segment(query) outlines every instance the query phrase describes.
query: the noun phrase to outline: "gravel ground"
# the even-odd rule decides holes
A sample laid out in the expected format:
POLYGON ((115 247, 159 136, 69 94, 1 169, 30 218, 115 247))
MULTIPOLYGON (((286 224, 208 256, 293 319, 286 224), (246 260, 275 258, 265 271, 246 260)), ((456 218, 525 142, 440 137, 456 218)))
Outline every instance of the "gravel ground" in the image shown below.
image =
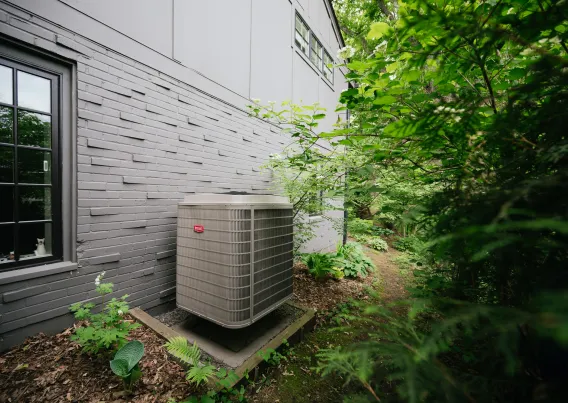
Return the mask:
POLYGON ((171 327, 184 321, 194 315, 180 308, 175 308, 174 310, 161 314, 155 317, 158 320, 167 326, 171 327))

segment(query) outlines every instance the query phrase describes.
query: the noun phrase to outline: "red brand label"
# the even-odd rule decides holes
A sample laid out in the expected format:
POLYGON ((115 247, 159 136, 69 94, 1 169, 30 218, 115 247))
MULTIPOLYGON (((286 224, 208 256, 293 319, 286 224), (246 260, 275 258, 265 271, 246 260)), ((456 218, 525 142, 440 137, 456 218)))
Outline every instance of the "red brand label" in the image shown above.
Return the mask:
POLYGON ((194 225, 194 232, 199 233, 205 232, 204 231, 204 226, 202 225, 194 225))

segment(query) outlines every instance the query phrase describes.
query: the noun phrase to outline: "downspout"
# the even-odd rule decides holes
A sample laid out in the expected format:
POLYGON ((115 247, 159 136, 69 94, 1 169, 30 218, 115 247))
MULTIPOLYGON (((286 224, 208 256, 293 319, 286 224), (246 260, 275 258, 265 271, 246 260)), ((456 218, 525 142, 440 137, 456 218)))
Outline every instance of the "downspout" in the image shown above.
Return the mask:
MULTIPOLYGON (((344 186, 343 219, 344 217, 343 226, 343 238, 342 242, 344 246, 347 242, 347 233, 348 212, 346 204, 346 197, 348 190, 348 169, 346 166, 345 170, 344 181, 344 186)), ((346 114, 347 128, 351 127, 350 126, 350 111, 351 110, 347 109, 346 114)), ((346 144, 344 152, 346 155, 347 148, 346 144)))

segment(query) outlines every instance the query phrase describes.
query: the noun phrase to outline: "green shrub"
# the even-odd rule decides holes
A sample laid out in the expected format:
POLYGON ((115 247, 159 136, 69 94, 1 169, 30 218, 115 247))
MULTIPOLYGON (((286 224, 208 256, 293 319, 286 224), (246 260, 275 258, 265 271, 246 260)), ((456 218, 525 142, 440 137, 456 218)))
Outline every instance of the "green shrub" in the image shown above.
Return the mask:
POLYGON ((365 234, 351 234, 352 238, 356 240, 358 242, 362 244, 367 244, 367 243, 370 238, 370 236, 365 234))
POLYGON ((367 241, 367 245, 371 248, 378 251, 384 252, 388 251, 388 246, 387 242, 382 239, 378 237, 370 237, 367 241))
POLYGON ((205 382, 214 375, 216 368, 211 365, 205 365, 200 361, 201 355, 201 351, 195 342, 190 346, 186 338, 180 337, 174 337, 165 344, 165 346, 169 353, 179 359, 190 367, 186 374, 186 380, 195 385, 198 386, 203 382, 205 382))
POLYGON ((348 221, 348 231, 352 234, 370 234, 372 230, 373 226, 373 220, 365 220, 357 218, 353 218, 348 221))
POLYGON ((123 320, 123 316, 128 312, 129 307, 126 301, 127 294, 118 299, 112 298, 105 306, 105 295, 110 294, 113 289, 113 283, 100 283, 106 273, 104 271, 95 278, 95 288, 102 300, 102 311, 97 314, 91 313, 95 306, 94 302, 85 303, 81 302, 71 305, 69 309, 73 312, 76 319, 80 321, 85 321, 84 324, 77 328, 70 339, 82 346, 84 352, 97 354, 102 349, 112 349, 119 348, 126 344, 128 334, 132 330, 140 326, 136 323, 133 324, 123 320))
POLYGON ((346 277, 359 277, 357 276, 365 277, 376 268, 375 267, 371 260, 364 254, 362 247, 358 243, 350 242, 344 245, 340 244, 337 249, 337 263, 343 267, 343 272, 346 277))
POLYGON ((387 228, 380 227, 376 226, 373 226, 371 230, 371 234, 375 236, 390 236, 395 234, 395 232, 394 231, 387 228))
POLYGON ((412 252, 417 253, 421 251, 424 247, 424 242, 414 235, 412 235, 405 237, 398 237, 393 243, 393 247, 400 251, 407 252, 412 252))
POLYGON ((138 364, 144 353, 144 345, 139 341, 135 340, 126 344, 118 350, 110 364, 111 369, 115 374, 123 379, 124 388, 126 392, 130 393, 132 392, 132 388, 136 381, 141 377, 142 373, 138 364))
POLYGON ((312 253, 310 254, 304 255, 303 260, 308 268, 308 272, 317 279, 322 279, 330 274, 335 276, 336 268, 335 270, 336 264, 334 257, 336 256, 326 253, 312 253))

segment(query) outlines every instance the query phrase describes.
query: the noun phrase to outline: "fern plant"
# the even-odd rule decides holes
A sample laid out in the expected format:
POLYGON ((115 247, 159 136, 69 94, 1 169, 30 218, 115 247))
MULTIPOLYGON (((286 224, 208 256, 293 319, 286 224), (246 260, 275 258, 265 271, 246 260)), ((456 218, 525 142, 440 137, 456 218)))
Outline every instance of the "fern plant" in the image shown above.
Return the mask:
POLYGON ((165 344, 165 346, 168 352, 190 367, 186 374, 186 380, 198 387, 202 382, 206 382, 213 376, 216 369, 214 366, 208 364, 204 364, 200 361, 201 355, 201 351, 196 343, 190 346, 186 338, 180 337, 174 337, 165 344))
POLYGON ((344 347, 319 350, 317 371, 324 376, 335 374, 342 376, 346 381, 360 383, 370 394, 371 401, 379 401, 383 394, 380 382, 388 372, 388 380, 395 383, 398 394, 403 401, 414 403, 425 401, 448 402, 479 401, 495 401, 490 398, 498 392, 495 388, 495 376, 499 375, 504 383, 522 372, 517 349, 519 342, 519 324, 523 323, 536 331, 552 335, 558 340, 563 340, 568 346, 568 338, 560 335, 568 328, 565 324, 566 297, 558 297, 549 304, 544 312, 532 313, 510 308, 448 300, 416 300, 399 302, 391 307, 368 306, 365 311, 366 315, 358 319, 371 326, 374 330, 366 335, 370 339, 344 347), (442 319, 436 309, 443 304, 447 313, 442 319), (484 364, 492 359, 492 369, 484 364), (406 315, 400 313, 406 310, 406 315))

